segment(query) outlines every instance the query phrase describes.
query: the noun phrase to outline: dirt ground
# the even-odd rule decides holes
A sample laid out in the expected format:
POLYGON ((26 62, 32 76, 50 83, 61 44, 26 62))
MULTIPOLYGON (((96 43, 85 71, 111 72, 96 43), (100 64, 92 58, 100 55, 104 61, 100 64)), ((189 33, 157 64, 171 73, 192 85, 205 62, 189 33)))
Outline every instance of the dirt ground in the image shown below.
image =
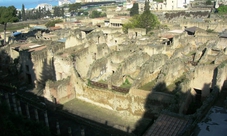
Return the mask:
POLYGON ((63 105, 63 110, 67 110, 69 112, 82 117, 87 118, 100 123, 116 128, 121 130, 130 132, 135 129, 136 124, 140 119, 130 116, 124 116, 118 115, 120 114, 115 111, 114 111, 100 107, 97 106, 77 99, 74 99, 68 102, 63 105))

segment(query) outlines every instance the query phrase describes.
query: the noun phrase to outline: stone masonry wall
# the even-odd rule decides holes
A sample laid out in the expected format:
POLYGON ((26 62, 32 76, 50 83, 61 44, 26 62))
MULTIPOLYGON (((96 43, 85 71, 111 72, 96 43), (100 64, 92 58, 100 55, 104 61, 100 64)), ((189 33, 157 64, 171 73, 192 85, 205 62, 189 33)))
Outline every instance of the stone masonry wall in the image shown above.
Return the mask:
POLYGON ((134 88, 138 88, 149 82, 151 82, 151 81, 156 79, 161 68, 166 62, 168 60, 168 56, 166 55, 161 54, 157 54, 157 55, 150 56, 152 57, 145 63, 143 65, 141 68, 140 72, 136 78, 136 79, 133 84, 132 87, 134 88))
POLYGON ((166 83, 166 86, 170 85, 173 81, 180 77, 185 71, 186 73, 186 69, 185 64, 183 60, 179 58, 174 58, 176 59, 171 59, 166 63, 165 64, 162 68, 162 69, 157 79, 157 82, 162 82, 166 83))

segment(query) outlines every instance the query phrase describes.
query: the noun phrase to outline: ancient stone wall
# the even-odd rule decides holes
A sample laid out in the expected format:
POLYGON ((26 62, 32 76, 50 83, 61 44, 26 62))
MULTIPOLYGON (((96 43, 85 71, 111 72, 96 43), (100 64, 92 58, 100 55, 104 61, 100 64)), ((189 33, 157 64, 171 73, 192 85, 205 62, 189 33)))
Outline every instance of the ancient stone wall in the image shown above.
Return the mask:
POLYGON ((155 54, 160 54, 166 51, 166 46, 165 45, 157 44, 150 44, 146 45, 142 47, 140 47, 144 49, 144 53, 145 52, 151 56, 155 54))
POLYGON ((150 82, 156 79, 161 68, 165 63, 168 59, 168 56, 163 54, 159 54, 151 56, 151 58, 142 65, 140 72, 136 78, 134 79, 136 79, 133 84, 132 87, 134 88, 138 88, 149 82, 150 82))
POLYGON ((187 35, 185 32, 178 35, 175 35, 173 38, 173 42, 171 46, 171 48, 174 48, 172 49, 179 47, 182 43, 181 44, 181 39, 184 39, 187 35))
POLYGON ((217 68, 217 74, 216 79, 214 79, 215 84, 219 89, 221 92, 221 89, 226 89, 227 87, 227 80, 226 82, 227 76, 226 77, 227 73, 227 61, 223 61, 217 68))
POLYGON ((185 64, 183 60, 179 58, 174 58, 176 59, 172 59, 168 60, 162 68, 160 73, 157 79, 158 84, 159 82, 163 82, 167 85, 166 86, 170 85, 173 81, 180 77, 185 71, 186 73, 186 68, 185 64))
POLYGON ((54 59, 54 66, 55 70, 56 80, 61 80, 65 78, 66 78, 71 75, 71 74, 70 70, 73 66, 74 68, 73 63, 70 59, 69 57, 55 56, 54 59))
MULTIPOLYGON (((87 74, 87 78, 93 81, 99 81, 101 79, 106 79, 103 76, 103 74, 106 74, 107 76, 107 72, 109 68, 110 69, 112 68, 110 67, 109 66, 107 70, 107 62, 108 63, 109 63, 107 58, 104 58, 100 59, 96 61, 92 64, 90 66, 87 74)), ((111 72, 113 71, 109 72, 109 73, 113 73, 111 72)))
POLYGON ((75 98, 75 92, 73 84, 70 83, 70 77, 67 78, 62 80, 60 80, 55 82, 49 81, 46 83, 46 87, 44 91, 44 97, 48 100, 52 102, 56 102, 57 104, 61 104, 66 102, 70 100, 75 98))
POLYGON ((145 53, 136 53, 136 54, 129 58, 124 61, 119 67, 116 72, 114 72, 111 78, 111 81, 113 85, 119 86, 124 82, 124 78, 123 77, 127 75, 131 75, 129 76, 134 77, 133 73, 139 68, 141 67, 143 63, 147 61, 149 59, 149 55, 145 53))
POLYGON ((76 67, 75 67, 80 75, 81 75, 82 78, 86 78, 90 65, 91 64, 97 59, 103 58, 104 57, 109 54, 109 50, 110 51, 107 45, 105 44, 93 44, 88 47, 81 50, 76 53, 75 52, 76 67))
POLYGON ((182 21, 181 24, 182 27, 187 26, 187 27, 191 27, 195 26, 203 29, 206 30, 208 29, 213 30, 217 32, 222 32, 227 26, 227 24, 223 22, 215 22, 211 23, 207 22, 194 22, 186 21, 182 21))
POLYGON ((106 41, 107 43, 106 38, 103 32, 101 31, 96 31, 92 32, 86 35, 86 39, 88 40, 92 40, 94 43, 99 44, 106 43, 106 41))
POLYGON ((220 49, 225 49, 227 46, 226 42, 227 44, 227 38, 220 38, 217 40, 217 44, 216 47, 220 49))
POLYGON ((146 35, 146 29, 140 28, 131 28, 133 29, 128 29, 128 37, 131 39, 140 38, 145 35, 146 35))
POLYGON ((65 48, 67 48, 80 45, 81 44, 86 42, 87 41, 86 38, 82 36, 84 32, 83 32, 79 30, 75 30, 74 32, 71 31, 70 33, 72 34, 68 37, 67 38, 65 44, 65 48))
POLYGON ((202 97, 205 97, 209 95, 210 93, 210 89, 212 89, 215 83, 214 80, 214 75, 217 75, 217 71, 215 71, 216 65, 198 65, 200 66, 196 66, 194 74, 192 79, 191 80, 191 88, 198 89, 198 90, 202 90, 202 97))

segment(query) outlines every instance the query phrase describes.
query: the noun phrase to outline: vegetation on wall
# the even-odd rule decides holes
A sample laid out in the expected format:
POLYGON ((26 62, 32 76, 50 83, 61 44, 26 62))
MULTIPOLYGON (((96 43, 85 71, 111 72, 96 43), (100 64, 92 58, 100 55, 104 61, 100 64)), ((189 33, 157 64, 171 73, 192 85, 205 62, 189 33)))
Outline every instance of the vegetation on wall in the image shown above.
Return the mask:
POLYGON ((195 17, 193 18, 200 17, 208 17, 209 13, 209 11, 202 11, 190 12, 180 11, 182 12, 168 13, 165 14, 165 18, 170 20, 175 18, 184 17, 195 17))
POLYGON ((46 23, 45 26, 48 27, 54 27, 56 23, 60 23, 64 21, 60 19, 55 19, 57 20, 52 20, 46 23))
POLYGON ((106 17, 106 13, 100 12, 96 10, 93 10, 89 16, 91 18, 97 18, 102 17, 106 17))
POLYGON ((76 13, 74 12, 78 12, 78 11, 81 7, 81 3, 72 3, 74 4, 69 4, 69 12, 76 13))
POLYGON ((220 5, 218 9, 217 10, 219 14, 227 14, 227 6, 225 5, 220 5))
POLYGON ((125 82, 120 86, 123 88, 130 88, 131 86, 131 84, 127 78, 126 78, 125 82))
POLYGON ((212 5, 213 4, 211 0, 208 0, 204 3, 207 5, 212 5))

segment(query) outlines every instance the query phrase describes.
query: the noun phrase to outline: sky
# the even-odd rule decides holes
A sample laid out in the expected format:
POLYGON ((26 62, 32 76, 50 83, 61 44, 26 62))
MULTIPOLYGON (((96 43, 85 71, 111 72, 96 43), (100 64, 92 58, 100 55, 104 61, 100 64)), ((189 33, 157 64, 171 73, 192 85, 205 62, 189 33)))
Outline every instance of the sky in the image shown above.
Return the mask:
POLYGON ((34 8, 39 4, 43 3, 47 3, 52 5, 54 6, 58 5, 58 0, 0 0, 0 6, 4 6, 9 7, 7 6, 12 6, 12 5, 16 7, 14 8, 21 9, 22 7, 22 5, 23 3, 26 9, 34 8))

